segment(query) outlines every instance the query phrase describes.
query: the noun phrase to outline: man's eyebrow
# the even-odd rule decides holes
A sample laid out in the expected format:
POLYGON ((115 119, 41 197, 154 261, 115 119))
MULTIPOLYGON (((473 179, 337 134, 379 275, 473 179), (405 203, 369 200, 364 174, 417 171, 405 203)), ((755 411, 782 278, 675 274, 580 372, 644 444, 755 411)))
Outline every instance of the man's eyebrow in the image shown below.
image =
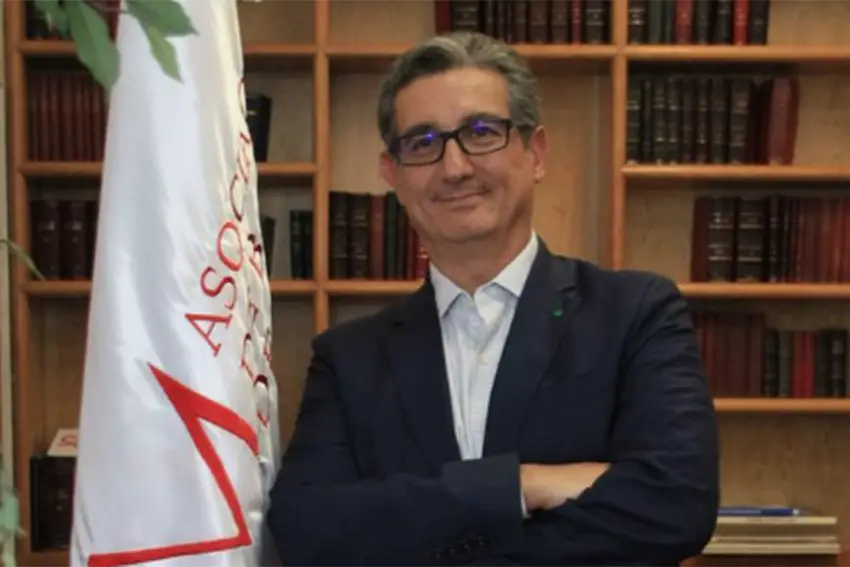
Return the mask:
POLYGON ((439 129, 435 124, 431 123, 419 123, 411 126, 404 130, 405 131, 400 132, 399 137, 407 136, 412 135, 419 134, 431 131, 438 131, 439 129))
MULTIPOLYGON (((459 122, 459 126, 466 125, 479 120, 504 120, 505 117, 495 113, 479 111, 464 115, 459 122)), ((399 137, 421 134, 428 132, 442 130, 437 125, 431 122, 424 122, 415 124, 400 132, 399 137)))
POLYGON ((479 120, 504 120, 505 117, 494 113, 486 112, 476 112, 465 116, 462 121, 463 123, 467 123, 479 120))

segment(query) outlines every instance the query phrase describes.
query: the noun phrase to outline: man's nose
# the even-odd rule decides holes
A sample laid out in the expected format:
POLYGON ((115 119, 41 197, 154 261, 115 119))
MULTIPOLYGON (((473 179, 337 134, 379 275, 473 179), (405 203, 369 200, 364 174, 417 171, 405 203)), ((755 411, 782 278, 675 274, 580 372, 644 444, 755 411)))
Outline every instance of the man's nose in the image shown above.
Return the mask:
POLYGON ((472 165, 467 154, 461 148, 456 140, 447 140, 442 162, 445 178, 450 181, 463 179, 471 175, 473 171, 472 165))

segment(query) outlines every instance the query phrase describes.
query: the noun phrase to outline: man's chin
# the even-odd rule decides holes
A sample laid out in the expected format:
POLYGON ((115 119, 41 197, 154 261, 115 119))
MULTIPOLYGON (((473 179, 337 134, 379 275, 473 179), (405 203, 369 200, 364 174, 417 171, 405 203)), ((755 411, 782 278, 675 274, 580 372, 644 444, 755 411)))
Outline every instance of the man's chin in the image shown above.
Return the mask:
POLYGON ((452 230, 446 232, 446 240, 454 244, 463 244, 484 241, 494 234, 496 226, 489 224, 485 225, 481 225, 458 227, 452 230))

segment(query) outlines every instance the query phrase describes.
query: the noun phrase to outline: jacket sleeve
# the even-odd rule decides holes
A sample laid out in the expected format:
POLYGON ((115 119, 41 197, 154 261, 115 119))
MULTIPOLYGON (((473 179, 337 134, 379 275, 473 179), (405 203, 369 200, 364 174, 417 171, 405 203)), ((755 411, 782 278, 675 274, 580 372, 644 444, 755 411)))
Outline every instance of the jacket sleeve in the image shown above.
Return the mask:
POLYGON ((404 474, 382 478, 364 478, 359 471, 349 434, 326 338, 324 334, 314 341, 314 352, 293 437, 270 495, 270 507, 266 517, 280 560, 286 565, 422 565, 449 564, 486 556, 500 542, 520 538, 522 530, 521 494, 519 484, 519 462, 516 455, 500 455, 482 459, 447 463, 434 478, 404 474))
POLYGON ((682 560, 700 554, 714 531, 719 503, 719 453, 716 417, 702 366, 687 304, 672 281, 656 276, 649 282, 626 340, 622 357, 618 406, 610 442, 609 469, 588 490, 559 508, 534 515, 524 526, 524 541, 514 559, 526 564, 678 565, 682 560))

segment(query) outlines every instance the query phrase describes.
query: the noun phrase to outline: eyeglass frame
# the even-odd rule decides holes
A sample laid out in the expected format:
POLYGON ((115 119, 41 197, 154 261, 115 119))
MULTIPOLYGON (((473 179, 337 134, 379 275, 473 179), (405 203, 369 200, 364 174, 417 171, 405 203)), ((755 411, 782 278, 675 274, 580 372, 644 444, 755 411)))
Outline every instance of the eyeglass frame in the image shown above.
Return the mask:
POLYGON ((470 156, 477 156, 488 155, 502 150, 508 146, 511 140, 511 133, 515 125, 513 119, 494 116, 478 116, 452 130, 442 130, 433 129, 428 132, 434 135, 441 143, 440 151, 435 158, 429 161, 410 163, 403 162, 399 154, 399 144, 405 139, 424 134, 420 132, 414 132, 397 136, 392 140, 388 149, 398 164, 410 167, 432 165, 442 160, 445 154, 448 141, 455 140, 461 151, 470 156), (474 122, 481 122, 502 125, 505 129, 504 141, 500 146, 480 152, 470 152, 459 137, 460 133, 472 127, 474 122))

